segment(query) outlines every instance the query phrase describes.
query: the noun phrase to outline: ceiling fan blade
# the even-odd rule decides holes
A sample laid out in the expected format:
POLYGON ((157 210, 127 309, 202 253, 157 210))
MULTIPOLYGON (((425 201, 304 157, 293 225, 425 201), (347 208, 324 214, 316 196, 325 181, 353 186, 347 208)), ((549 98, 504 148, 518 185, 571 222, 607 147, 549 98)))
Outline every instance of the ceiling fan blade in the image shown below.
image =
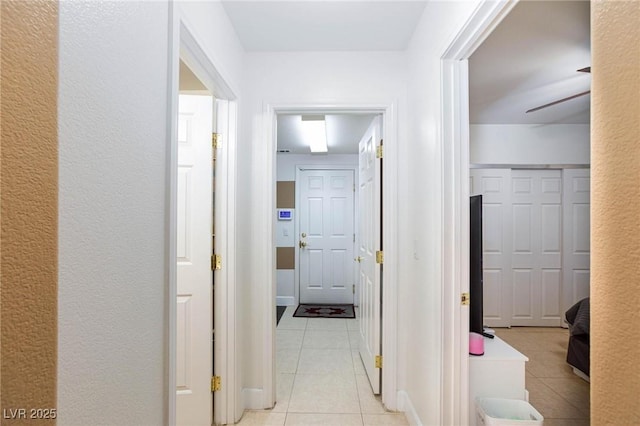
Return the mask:
POLYGON ((546 104, 527 110, 526 113, 534 112, 554 105, 573 99, 586 95, 590 93, 590 89, 589 91, 582 92, 559 100, 546 104))

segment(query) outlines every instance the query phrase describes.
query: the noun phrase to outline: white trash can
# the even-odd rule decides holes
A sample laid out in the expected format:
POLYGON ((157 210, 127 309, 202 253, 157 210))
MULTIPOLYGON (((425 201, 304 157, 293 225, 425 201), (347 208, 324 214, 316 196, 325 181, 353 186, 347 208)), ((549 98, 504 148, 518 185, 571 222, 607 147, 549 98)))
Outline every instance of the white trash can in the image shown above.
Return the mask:
POLYGON ((496 426, 539 426, 543 425, 544 418, 533 406, 526 401, 522 400, 494 398, 476 398, 476 403, 477 425, 496 426))

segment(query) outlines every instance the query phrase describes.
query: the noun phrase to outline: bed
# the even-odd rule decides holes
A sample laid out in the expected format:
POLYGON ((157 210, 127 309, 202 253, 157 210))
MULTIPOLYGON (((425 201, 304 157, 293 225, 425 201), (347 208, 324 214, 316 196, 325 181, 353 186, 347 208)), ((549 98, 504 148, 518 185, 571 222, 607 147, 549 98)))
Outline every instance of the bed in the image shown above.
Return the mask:
POLYGON ((590 326, 590 306, 589 297, 581 300, 571 307, 565 314, 565 319, 569 326, 570 335, 567 353, 567 362, 573 367, 574 373, 588 381, 590 372, 590 338, 589 334, 590 326))

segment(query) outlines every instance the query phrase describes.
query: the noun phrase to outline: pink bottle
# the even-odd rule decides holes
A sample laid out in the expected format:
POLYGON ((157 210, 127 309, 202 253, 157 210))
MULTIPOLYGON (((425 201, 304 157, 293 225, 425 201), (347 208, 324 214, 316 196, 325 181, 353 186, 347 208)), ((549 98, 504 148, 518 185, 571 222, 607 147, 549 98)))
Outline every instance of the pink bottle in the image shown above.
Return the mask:
POLYGON ((484 354, 484 336, 478 333, 470 332, 469 335, 469 351, 470 355, 480 356, 484 354))

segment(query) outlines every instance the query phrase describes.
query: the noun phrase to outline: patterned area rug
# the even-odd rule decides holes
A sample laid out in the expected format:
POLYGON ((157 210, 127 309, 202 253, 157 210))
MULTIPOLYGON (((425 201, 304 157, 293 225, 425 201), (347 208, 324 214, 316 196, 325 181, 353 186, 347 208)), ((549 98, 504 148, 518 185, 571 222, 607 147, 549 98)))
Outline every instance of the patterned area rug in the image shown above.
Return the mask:
POLYGON ((293 317, 318 318, 355 318, 354 306, 351 304, 300 304, 294 313, 293 317))

